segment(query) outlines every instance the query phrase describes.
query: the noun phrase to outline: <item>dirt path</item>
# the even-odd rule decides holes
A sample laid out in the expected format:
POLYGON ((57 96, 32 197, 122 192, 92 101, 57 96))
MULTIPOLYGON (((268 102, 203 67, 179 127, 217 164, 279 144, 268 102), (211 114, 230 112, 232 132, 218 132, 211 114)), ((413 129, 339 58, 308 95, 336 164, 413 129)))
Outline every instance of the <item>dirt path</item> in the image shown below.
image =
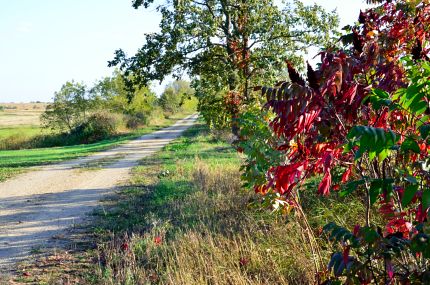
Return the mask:
POLYGON ((61 239, 57 238, 68 228, 83 221, 87 217, 86 213, 90 212, 104 195, 112 193, 116 187, 128 179, 131 168, 137 165, 139 160, 157 151, 174 139, 195 122, 197 116, 190 116, 172 126, 141 137, 110 150, 102 152, 83 158, 43 167, 41 169, 23 174, 13 179, 0 184, 0 271, 5 271, 11 268, 16 262, 23 261, 40 248, 61 245, 61 239))

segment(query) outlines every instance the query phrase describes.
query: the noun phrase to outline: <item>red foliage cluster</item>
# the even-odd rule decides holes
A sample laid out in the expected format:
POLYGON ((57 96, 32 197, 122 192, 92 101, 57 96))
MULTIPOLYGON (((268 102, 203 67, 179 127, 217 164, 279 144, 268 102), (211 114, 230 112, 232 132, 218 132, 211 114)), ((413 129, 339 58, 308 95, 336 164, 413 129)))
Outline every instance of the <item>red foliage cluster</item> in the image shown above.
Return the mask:
MULTIPOLYGON (((388 112, 387 108, 380 110, 373 110, 369 104, 361 104, 372 88, 377 88, 390 92, 405 86, 405 72, 400 62, 400 57, 410 54, 415 58, 428 59, 430 48, 424 45, 426 39, 430 39, 430 5, 423 3, 414 10, 405 11, 399 3, 385 3, 379 11, 375 9, 360 13, 360 26, 353 29, 352 34, 343 37, 351 40, 352 49, 344 51, 326 51, 321 53, 321 64, 315 72, 308 64, 308 84, 289 63, 288 68, 291 82, 281 82, 274 88, 263 88, 262 92, 268 99, 267 106, 274 111, 276 117, 270 124, 277 135, 285 139, 285 144, 277 148, 284 151, 289 163, 273 167, 268 175, 269 179, 267 186, 273 186, 280 194, 288 196, 292 189, 310 176, 319 173, 323 173, 323 179, 317 192, 326 195, 333 189, 331 171, 335 165, 346 167, 341 182, 347 182, 353 173, 351 166, 353 159, 351 153, 343 153, 341 146, 345 144, 348 131, 355 125, 362 123, 373 127, 397 129, 397 123, 403 119, 404 114, 400 112, 388 112)), ((255 189, 262 189, 259 184, 255 189)), ((399 130, 406 132, 412 130, 399 130)))
POLYGON ((241 95, 237 92, 233 91, 229 91, 224 97, 224 105, 229 113, 230 114, 234 116, 235 116, 239 113, 239 109, 242 103, 243 99, 241 95))
MULTIPOLYGON (((365 227, 356 227, 352 234, 332 224, 326 227, 335 232, 344 247, 343 253, 333 254, 332 259, 336 265, 335 276, 340 276, 345 268, 354 265, 361 284, 368 284, 371 269, 370 254, 364 257, 365 261, 360 263, 358 256, 350 256, 350 251, 363 246, 375 253, 374 257, 384 264, 383 278, 391 285, 395 280, 405 280, 412 276, 421 282, 427 273, 417 266, 410 270, 395 267, 388 252, 393 245, 392 238, 410 245, 409 249, 412 255, 421 255, 430 260, 430 236, 422 223, 427 223, 430 204, 430 174, 419 164, 428 161, 430 150, 429 140, 421 133, 420 125, 429 128, 430 112, 428 90, 430 76, 420 77, 430 66, 422 64, 430 60, 430 3, 424 1, 414 8, 407 0, 387 1, 378 7, 360 13, 358 26, 351 28, 351 33, 340 38, 347 46, 342 50, 328 50, 320 53, 321 63, 315 71, 308 63, 307 81, 288 63, 290 82, 280 82, 273 88, 260 88, 267 99, 266 107, 276 115, 270 123, 270 127, 282 143, 270 146, 275 150, 282 153, 285 160, 278 165, 272 165, 267 172, 265 184, 255 185, 255 191, 263 194, 272 191, 283 196, 289 206, 295 204, 295 190, 309 178, 318 175, 323 176, 318 188, 318 194, 327 195, 333 190, 342 189, 343 193, 349 193, 348 187, 364 189, 367 210, 377 202, 381 216, 385 221, 384 229, 371 226, 368 210, 365 227), (378 136, 383 136, 382 142, 391 141, 391 145, 386 144, 385 153, 363 149, 365 131, 373 132, 375 140, 365 140, 368 145, 376 142, 378 136), (350 142, 357 127, 364 131, 358 136, 359 143, 350 142), (418 96, 420 85, 425 87, 425 96, 418 96), (419 111, 412 110, 414 104, 422 106, 419 111), (418 66, 426 66, 421 69, 412 69, 418 66), (406 105, 403 100, 411 100, 406 105)), ((406 247, 399 246, 399 251, 406 247)))

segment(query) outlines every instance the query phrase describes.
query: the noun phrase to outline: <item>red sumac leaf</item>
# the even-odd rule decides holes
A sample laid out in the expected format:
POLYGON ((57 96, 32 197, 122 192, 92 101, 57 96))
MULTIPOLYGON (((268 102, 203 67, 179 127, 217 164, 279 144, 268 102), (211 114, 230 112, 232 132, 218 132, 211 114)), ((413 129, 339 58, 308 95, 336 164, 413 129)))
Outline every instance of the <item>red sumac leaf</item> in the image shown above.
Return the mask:
POLYGON ((325 174, 321 183, 320 184, 318 188, 318 193, 321 195, 325 196, 329 195, 330 191, 331 182, 332 180, 330 170, 328 170, 325 174))

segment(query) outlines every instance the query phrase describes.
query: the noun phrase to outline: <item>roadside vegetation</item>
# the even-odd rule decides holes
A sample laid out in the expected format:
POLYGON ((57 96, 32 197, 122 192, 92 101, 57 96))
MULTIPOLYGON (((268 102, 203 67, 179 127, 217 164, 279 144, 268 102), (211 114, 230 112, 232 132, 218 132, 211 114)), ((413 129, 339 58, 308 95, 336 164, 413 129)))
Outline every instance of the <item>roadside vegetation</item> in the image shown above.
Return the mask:
MULTIPOLYGON (((133 171, 133 179, 114 196, 104 202, 102 207, 94 213, 95 219, 85 234, 93 237, 86 251, 78 250, 66 253, 60 251, 55 255, 28 266, 22 266, 20 270, 22 282, 36 281, 41 283, 60 284, 67 281, 82 284, 312 284, 315 280, 308 238, 300 215, 279 215, 268 209, 261 209, 258 195, 242 188, 239 168, 244 159, 231 145, 231 135, 227 132, 210 131, 205 124, 200 123, 190 129, 180 138, 154 156, 144 159, 133 171), (22 277, 24 273, 29 277, 22 277)), ((364 209, 356 206, 360 203, 352 198, 345 199, 341 203, 312 194, 314 185, 310 185, 309 196, 304 198, 305 208, 310 211, 309 222, 317 229, 333 219, 345 225, 353 224, 364 209), (357 209, 353 211, 344 212, 351 207, 357 209)))
POLYGON ((103 78, 90 87, 74 81, 66 82, 59 91, 54 94, 53 103, 43 104, 43 109, 23 110, 18 110, 19 104, 5 105, 4 110, 0 112, 0 150, 11 150, 41 148, 87 144, 138 133, 140 128, 161 125, 172 116, 190 114, 196 110, 197 100, 194 96, 194 91, 186 81, 175 81, 170 84, 159 98, 147 87, 126 87, 126 81, 121 74, 115 72, 112 77, 103 78), (12 108, 13 112, 7 112, 12 108))

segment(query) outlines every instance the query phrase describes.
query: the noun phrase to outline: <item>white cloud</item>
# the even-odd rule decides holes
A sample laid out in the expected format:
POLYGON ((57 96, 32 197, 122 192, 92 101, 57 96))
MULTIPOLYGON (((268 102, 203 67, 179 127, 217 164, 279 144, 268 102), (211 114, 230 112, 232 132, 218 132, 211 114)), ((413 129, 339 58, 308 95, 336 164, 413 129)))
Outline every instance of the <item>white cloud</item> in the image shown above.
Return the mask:
POLYGON ((17 26, 16 30, 18 31, 16 32, 23 33, 30 33, 33 29, 33 24, 29 22, 27 22, 23 21, 25 22, 20 22, 17 26))

